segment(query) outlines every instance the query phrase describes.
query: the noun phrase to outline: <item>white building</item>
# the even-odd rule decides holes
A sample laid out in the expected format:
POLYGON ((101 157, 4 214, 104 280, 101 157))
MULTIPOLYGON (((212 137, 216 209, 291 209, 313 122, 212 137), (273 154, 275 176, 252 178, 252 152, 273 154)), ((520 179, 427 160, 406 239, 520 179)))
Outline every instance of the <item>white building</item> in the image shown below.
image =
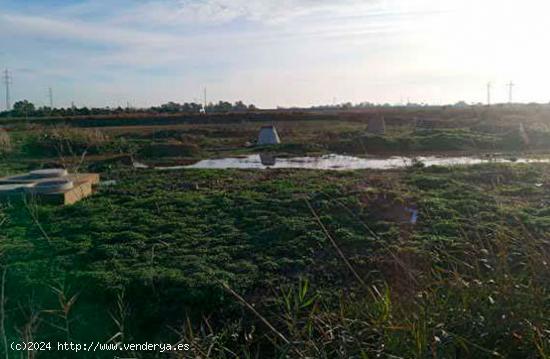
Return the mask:
POLYGON ((367 133, 379 135, 384 135, 385 133, 385 120, 383 116, 377 116, 368 119, 367 129, 367 133))
POLYGON ((273 145, 280 144, 281 142, 278 134, 276 128, 272 125, 268 125, 270 126, 263 126, 260 131, 258 139, 258 145, 273 145))

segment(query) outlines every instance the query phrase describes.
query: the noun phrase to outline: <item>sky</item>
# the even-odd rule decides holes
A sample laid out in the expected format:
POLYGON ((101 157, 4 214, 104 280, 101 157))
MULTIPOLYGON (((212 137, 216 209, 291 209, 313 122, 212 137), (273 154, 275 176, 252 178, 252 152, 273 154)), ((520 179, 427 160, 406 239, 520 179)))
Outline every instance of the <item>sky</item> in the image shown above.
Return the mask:
MULTIPOLYGON (((470 103, 486 101, 486 84, 492 83, 492 102, 508 102, 508 82, 514 81, 514 102, 550 102, 550 48, 546 34, 550 4, 544 0, 181 0, 0 0, 0 69, 8 68, 12 76, 11 101, 27 99, 38 105, 48 105, 48 88, 52 87, 54 106, 127 106, 145 107, 172 101, 180 102, 201 101, 205 87, 208 101, 242 101, 266 108, 354 102, 447 104, 462 101, 470 103)), ((4 108, 4 88, 1 88, 0 108, 4 108)))

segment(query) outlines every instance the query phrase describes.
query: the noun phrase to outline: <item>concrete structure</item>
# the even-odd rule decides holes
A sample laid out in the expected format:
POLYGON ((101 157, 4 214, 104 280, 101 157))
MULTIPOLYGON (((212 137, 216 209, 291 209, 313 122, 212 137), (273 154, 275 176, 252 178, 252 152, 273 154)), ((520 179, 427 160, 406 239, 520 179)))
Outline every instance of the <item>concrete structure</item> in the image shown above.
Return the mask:
POLYGON ((278 134, 276 128, 272 125, 268 125, 270 126, 263 126, 260 131, 258 139, 258 145, 273 145, 280 144, 281 142, 278 134))
POLYGON ((45 170, 33 171, 25 174, 2 178, 0 178, 0 201, 5 200, 13 201, 25 199, 35 199, 42 203, 60 204, 67 205, 75 203, 93 194, 93 186, 98 184, 100 179, 98 174, 69 174, 66 170, 60 169, 49 169, 45 170))
POLYGON ((385 133, 385 120, 383 116, 377 116, 368 119, 367 129, 367 133, 378 135, 384 135, 385 133))
POLYGON ((520 123, 518 131, 520 137, 524 146, 526 146, 530 145, 530 139, 523 123, 520 123))

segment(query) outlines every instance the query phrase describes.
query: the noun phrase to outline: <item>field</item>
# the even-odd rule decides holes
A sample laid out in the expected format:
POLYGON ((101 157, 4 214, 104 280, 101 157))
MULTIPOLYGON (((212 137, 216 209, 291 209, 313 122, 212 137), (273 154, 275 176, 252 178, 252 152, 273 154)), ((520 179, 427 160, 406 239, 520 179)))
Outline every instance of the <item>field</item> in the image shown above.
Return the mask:
POLYGON ((192 162, 198 159, 256 153, 258 148, 247 146, 247 142, 255 141, 260 125, 275 124, 284 142, 276 151, 281 155, 294 155, 336 153, 366 156, 404 154, 409 155, 434 154, 475 154, 501 152, 508 153, 548 153, 550 149, 550 107, 542 105, 525 105, 516 107, 428 108, 392 108, 353 112, 266 112, 238 114, 159 116, 86 117, 50 119, 0 119, 0 126, 7 126, 15 142, 19 143, 18 162, 30 162, 33 168, 47 159, 51 161, 64 161, 66 166, 78 164, 90 165, 121 160, 121 156, 131 156, 143 162, 155 164, 192 162), (368 118, 380 113, 385 117, 387 130, 385 136, 376 136, 366 133, 368 118), (417 129, 414 123, 429 122, 430 131, 417 129))
MULTIPOLYGON (((401 170, 322 171, 300 170, 159 170, 133 168, 132 160, 154 165, 191 163, 204 158, 231 156, 276 150, 281 156, 345 153, 360 156, 505 153, 509 156, 546 156, 550 151, 550 112, 546 106, 526 106, 517 108, 419 109, 385 109, 387 132, 383 137, 365 134, 370 112, 328 113, 259 113, 247 118, 229 115, 205 118, 179 117, 147 118, 89 118, 38 120, 4 120, 11 142, 1 150, 0 174, 53 166, 101 172, 102 179, 116 181, 100 188, 95 196, 69 207, 48 206, 33 202, 0 205, 0 260, 2 264, 0 325, 1 342, 22 341, 123 342, 190 343, 192 350, 178 353, 128 352, 124 355, 139 358, 191 357, 210 358, 427 358, 545 358, 550 356, 550 164, 493 164, 447 167, 425 167, 418 163, 401 170), (260 148, 246 143, 254 139, 261 124, 275 123, 284 143, 279 148, 260 148), (414 126, 414 118, 433 120, 434 129, 419 132, 414 126), (411 212, 418 211, 418 221, 411 221, 411 212)), ((39 352, 37 358, 64 358, 59 352, 39 352)), ((112 353, 79 353, 78 357, 114 357, 112 353)))

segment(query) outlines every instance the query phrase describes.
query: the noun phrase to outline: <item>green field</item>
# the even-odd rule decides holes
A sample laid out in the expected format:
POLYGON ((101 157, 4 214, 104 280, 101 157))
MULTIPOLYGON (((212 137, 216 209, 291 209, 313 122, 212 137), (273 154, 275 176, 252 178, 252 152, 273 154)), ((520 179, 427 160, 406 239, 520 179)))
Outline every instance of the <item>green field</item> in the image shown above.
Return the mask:
MULTIPOLYGON (((71 341, 191 343, 192 351, 175 355, 129 352, 124 355, 139 358, 191 357, 212 358, 379 358, 547 358, 550 352, 550 164, 498 164, 426 168, 418 164, 402 170, 340 172, 300 170, 195 170, 159 171, 132 168, 127 157, 150 163, 186 163, 209 157, 255 153, 263 149, 244 146, 267 120, 238 123, 145 124, 84 127, 58 124, 22 123, 10 130, 11 149, 3 154, 0 174, 41 167, 61 166, 100 171, 102 179, 117 181, 114 185, 100 187, 94 196, 69 207, 46 206, 35 202, 2 204, 0 208, 0 256, 3 272, 2 337, 8 341, 71 341), (418 210, 418 222, 410 223, 410 208, 418 210)), ((543 126, 547 114, 523 113, 531 143, 522 142, 516 131, 519 119, 508 123, 508 129, 488 131, 478 124, 486 114, 472 121, 468 114, 441 116, 443 124, 429 133, 416 133, 405 119, 420 114, 389 114, 386 136, 365 135, 366 123, 360 118, 280 120, 276 123, 284 143, 278 150, 283 155, 349 153, 362 156, 394 154, 505 152, 515 156, 530 155, 544 156, 550 148, 543 126)), ((113 357, 113 353, 83 353, 77 357, 113 357)), ((60 358, 59 352, 44 352, 38 358, 60 358)))
POLYGON ((485 107, 457 108, 434 107, 406 109, 393 108, 356 112, 268 112, 201 116, 183 115, 175 116, 96 117, 17 119, 0 119, 0 126, 8 126, 17 150, 10 157, 18 162, 30 162, 33 168, 44 163, 46 159, 68 167, 76 163, 88 165, 110 163, 125 155, 153 164, 186 163, 204 158, 255 153, 262 149, 245 146, 255 140, 261 125, 275 124, 284 143, 277 150, 280 155, 294 155, 334 153, 370 156, 439 154, 522 153, 550 153, 550 108, 545 105, 525 105, 513 107, 485 107), (367 133, 368 119, 379 114, 384 115, 386 122, 386 135, 378 136, 367 133), (431 127, 429 131, 420 131, 414 124, 428 121, 431 127), (521 125, 526 133, 521 133, 521 125))

